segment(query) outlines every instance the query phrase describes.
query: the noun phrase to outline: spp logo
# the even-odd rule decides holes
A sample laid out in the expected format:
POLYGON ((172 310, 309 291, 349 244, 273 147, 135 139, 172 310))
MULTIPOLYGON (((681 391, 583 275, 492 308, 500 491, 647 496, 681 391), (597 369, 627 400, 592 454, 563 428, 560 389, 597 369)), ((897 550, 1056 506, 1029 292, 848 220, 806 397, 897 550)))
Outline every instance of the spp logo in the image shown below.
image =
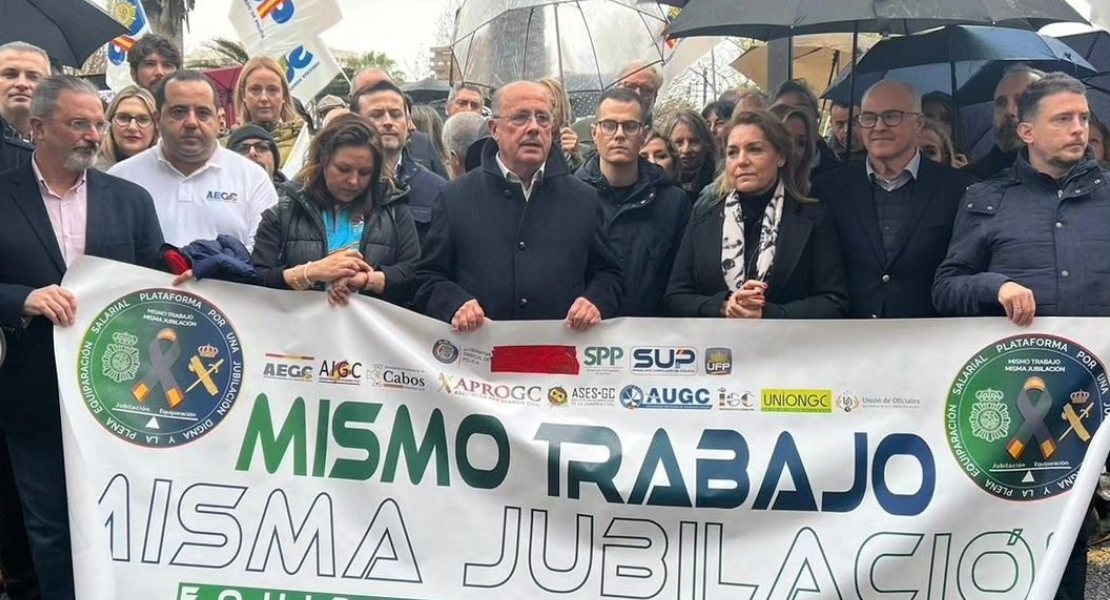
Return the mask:
POLYGON ((687 347, 637 347, 632 350, 632 372, 640 374, 694 375, 697 371, 697 353, 695 349, 687 347))
POLYGON ((264 20, 268 17, 272 17, 275 22, 279 24, 283 24, 291 20, 296 12, 293 0, 253 0, 256 4, 256 12, 259 18, 264 20))
POLYGON ((611 347, 599 346, 587 347, 584 352, 586 367, 609 368, 615 367, 624 355, 624 349, 620 347, 610 346, 611 347))

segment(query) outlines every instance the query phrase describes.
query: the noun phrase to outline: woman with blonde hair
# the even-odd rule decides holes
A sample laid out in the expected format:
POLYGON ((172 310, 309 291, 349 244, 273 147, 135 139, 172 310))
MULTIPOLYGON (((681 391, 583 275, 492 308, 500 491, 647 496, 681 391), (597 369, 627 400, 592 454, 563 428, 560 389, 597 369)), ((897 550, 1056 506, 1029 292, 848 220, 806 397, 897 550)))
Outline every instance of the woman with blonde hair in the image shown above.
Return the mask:
POLYGON ((555 144, 561 149, 571 171, 577 170, 585 161, 579 147, 579 138, 577 134, 570 126, 573 121, 573 111, 569 97, 562 83, 557 78, 547 77, 539 80, 539 83, 547 89, 553 105, 553 132, 557 132, 557 137, 554 137, 555 144))
POLYGON ((158 140, 157 126, 154 116, 156 111, 154 98, 148 91, 137 86, 128 86, 118 92, 109 105, 106 117, 110 124, 109 134, 104 137, 96 166, 100 171, 106 171, 117 163, 127 159, 153 146, 158 140))
POLYGON ((813 120, 806 111, 784 104, 771 106, 770 111, 781 119, 791 137, 791 143, 797 166, 797 185, 800 192, 808 194, 811 186, 811 171, 814 159, 817 154, 817 127, 813 120))
POLYGON ((277 144, 283 166, 288 157, 304 123, 298 115, 282 68, 279 63, 270 57, 260 56, 251 59, 242 67, 234 94, 234 102, 239 127, 246 124, 255 124, 269 131, 277 144))
POLYGON ((681 317, 827 319, 844 317, 848 307, 846 278, 837 234, 821 203, 806 197, 799 186, 798 169, 789 132, 775 114, 765 110, 740 111, 728 122, 724 170, 715 188, 709 188, 694 209, 676 258, 664 303, 670 315, 681 317))
POLYGON ((960 168, 967 164, 966 158, 956 153, 954 145, 951 139, 947 124, 926 117, 922 130, 918 135, 918 146, 923 156, 935 162, 956 168, 960 168))

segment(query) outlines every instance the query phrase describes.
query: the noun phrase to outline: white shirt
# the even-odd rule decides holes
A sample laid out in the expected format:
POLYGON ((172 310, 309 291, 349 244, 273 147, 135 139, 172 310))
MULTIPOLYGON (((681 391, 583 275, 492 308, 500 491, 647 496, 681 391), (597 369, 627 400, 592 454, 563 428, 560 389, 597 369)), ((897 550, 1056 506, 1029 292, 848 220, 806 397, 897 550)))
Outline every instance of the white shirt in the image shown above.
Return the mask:
POLYGON ((866 171, 869 178, 887 192, 892 192, 907 184, 912 180, 916 180, 922 158, 920 151, 916 151, 913 157, 896 177, 891 180, 887 180, 876 171, 872 166, 870 158, 865 159, 866 171))
POLYGON ((525 187, 523 180, 508 168, 502 160, 499 151, 495 156, 496 162, 507 182, 520 185, 526 201, 530 199, 531 192, 535 189, 536 185, 542 181, 546 163, 542 164, 534 174, 531 183, 525 187))
POLYGON ((180 247, 199 239, 214 239, 221 234, 231 235, 245 244, 248 250, 253 249, 254 237, 264 211, 278 201, 276 191, 265 170, 250 160, 220 146, 205 165, 186 177, 165 158, 160 141, 157 145, 113 166, 109 174, 131 181, 145 188, 152 196, 166 242, 180 247))

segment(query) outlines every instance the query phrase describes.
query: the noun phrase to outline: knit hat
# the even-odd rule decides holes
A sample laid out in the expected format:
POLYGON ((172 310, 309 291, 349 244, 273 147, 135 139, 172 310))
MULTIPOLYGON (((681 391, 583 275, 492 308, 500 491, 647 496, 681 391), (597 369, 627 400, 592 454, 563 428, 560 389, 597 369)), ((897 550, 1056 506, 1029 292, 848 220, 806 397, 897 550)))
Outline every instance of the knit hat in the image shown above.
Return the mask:
POLYGON ((250 124, 246 124, 231 132, 228 139, 227 148, 236 152, 236 147, 242 142, 249 139, 257 139, 265 141, 269 147, 274 159, 275 172, 280 167, 282 162, 279 150, 271 133, 258 125, 250 124))

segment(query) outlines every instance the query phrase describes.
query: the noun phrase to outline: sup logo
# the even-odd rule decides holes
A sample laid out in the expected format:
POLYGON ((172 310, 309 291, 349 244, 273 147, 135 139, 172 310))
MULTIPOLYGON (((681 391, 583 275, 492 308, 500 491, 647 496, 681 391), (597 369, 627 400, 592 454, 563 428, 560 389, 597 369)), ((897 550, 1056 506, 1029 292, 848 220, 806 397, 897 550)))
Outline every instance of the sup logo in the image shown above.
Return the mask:
POLYGON ((984 490, 998 497, 1014 500, 1034 500, 1053 496, 1070 489, 1093 435, 1102 422, 1110 385, 1101 362, 1084 348, 1066 339, 1045 335, 1022 335, 1002 340, 978 353, 966 363, 954 382, 948 396, 945 415, 946 436, 951 450, 965 472, 984 490))
POLYGON ((169 447, 193 441, 210 431, 223 420, 238 398, 242 384, 243 354, 237 334, 223 313, 202 298, 182 291, 150 289, 129 294, 102 310, 83 338, 78 361, 78 375, 82 398, 97 421, 115 436, 145 447, 169 447))
POLYGON ((264 19, 271 16, 275 22, 282 25, 292 19, 295 13, 295 8, 293 0, 255 0, 256 4, 256 11, 259 18, 264 19))

